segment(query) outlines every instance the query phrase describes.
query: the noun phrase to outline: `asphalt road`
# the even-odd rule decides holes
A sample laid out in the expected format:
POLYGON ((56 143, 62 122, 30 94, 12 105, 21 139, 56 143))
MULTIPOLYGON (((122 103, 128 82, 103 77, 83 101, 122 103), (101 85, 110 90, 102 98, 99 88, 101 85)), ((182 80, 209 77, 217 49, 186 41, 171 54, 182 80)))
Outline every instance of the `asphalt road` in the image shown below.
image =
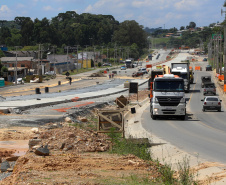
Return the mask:
MULTIPOLYGON (((210 161, 226 163, 226 142, 226 121, 225 123, 226 117, 225 112, 224 101, 222 104, 222 111, 220 112, 211 111, 207 112, 202 112, 202 104, 201 99, 203 99, 201 84, 201 76, 209 74, 209 75, 213 75, 213 72, 197 71, 195 74, 195 84, 191 85, 191 89, 190 93, 187 93, 186 96, 189 100, 187 103, 187 117, 185 121, 178 120, 174 119, 162 119, 154 120, 150 119, 150 114, 149 107, 145 110, 142 116, 142 124, 145 129, 151 133, 164 140, 169 142, 173 145, 189 153, 210 161)), ((199 64, 203 66, 204 70, 206 63, 200 62, 199 64)))

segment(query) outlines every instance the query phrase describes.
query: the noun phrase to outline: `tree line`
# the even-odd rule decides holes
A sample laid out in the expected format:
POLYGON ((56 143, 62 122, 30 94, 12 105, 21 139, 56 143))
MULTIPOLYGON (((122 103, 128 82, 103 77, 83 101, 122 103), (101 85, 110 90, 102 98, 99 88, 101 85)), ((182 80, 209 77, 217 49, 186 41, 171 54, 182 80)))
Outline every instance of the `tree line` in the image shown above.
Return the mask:
MULTIPOLYGON (((210 26, 205 26, 201 29, 196 27, 196 23, 195 22, 191 22, 186 26, 181 26, 180 29, 182 32, 181 36, 177 37, 170 37, 170 39, 165 42, 159 43, 161 46, 169 48, 178 48, 182 46, 182 45, 187 46, 191 48, 201 47, 204 48, 205 53, 207 53, 208 48, 207 46, 210 41, 212 38, 211 36, 214 34, 219 34, 223 35, 224 31, 223 28, 223 23, 216 26, 215 27, 216 23, 212 23, 208 25, 210 26)), ((161 28, 153 29, 146 28, 143 30, 147 31, 152 38, 160 38, 164 37, 169 33, 177 33, 178 29, 177 28, 163 29, 160 27, 161 28)))
POLYGON ((133 20, 120 23, 111 15, 97 15, 88 13, 78 14, 74 11, 68 11, 65 13, 60 13, 55 17, 50 20, 46 18, 40 20, 37 18, 33 20, 29 17, 15 17, 14 21, 10 21, 2 22, 2 25, 0 29, 0 44, 8 47, 21 46, 37 46, 37 44, 42 44, 46 51, 52 46, 59 48, 63 48, 66 46, 74 46, 79 45, 80 48, 92 47, 97 46, 97 50, 104 47, 105 55, 107 51, 106 48, 112 49, 108 52, 113 52, 115 48, 123 50, 130 53, 129 56, 136 59, 144 53, 144 49, 147 45, 147 34, 144 30, 143 27, 133 20))

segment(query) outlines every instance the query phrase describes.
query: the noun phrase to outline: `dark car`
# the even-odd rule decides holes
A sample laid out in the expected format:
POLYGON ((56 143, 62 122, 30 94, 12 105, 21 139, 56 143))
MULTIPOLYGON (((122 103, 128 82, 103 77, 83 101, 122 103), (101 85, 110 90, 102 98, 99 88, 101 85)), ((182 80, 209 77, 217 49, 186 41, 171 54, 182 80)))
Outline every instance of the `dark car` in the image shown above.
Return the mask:
POLYGON ((212 66, 211 65, 207 65, 206 67, 206 71, 212 71, 212 66))
POLYGON ((216 96, 207 96, 202 100, 200 101, 203 101, 203 112, 207 110, 216 110, 220 112, 221 112, 221 104, 222 100, 218 99, 220 98, 216 96))
POLYGON ((139 72, 134 72, 132 75, 132 77, 136 77, 144 75, 143 74, 143 72, 141 71, 137 71, 139 72))
POLYGON ((203 88, 204 87, 204 83, 209 82, 211 82, 211 76, 202 76, 201 79, 201 87, 203 88))
POLYGON ((207 58, 204 58, 203 61, 207 61, 207 58))
POLYGON ((203 95, 210 94, 216 95, 216 88, 214 83, 210 82, 206 82, 205 84, 204 82, 203 95))

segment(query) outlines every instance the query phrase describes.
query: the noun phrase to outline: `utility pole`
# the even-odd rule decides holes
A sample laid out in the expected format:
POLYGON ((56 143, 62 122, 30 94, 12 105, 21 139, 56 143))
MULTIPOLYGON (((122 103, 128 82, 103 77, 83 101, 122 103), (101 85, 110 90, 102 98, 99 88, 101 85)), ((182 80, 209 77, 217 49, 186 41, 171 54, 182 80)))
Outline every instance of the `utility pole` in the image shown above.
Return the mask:
POLYGON ((17 62, 18 64, 17 59, 17 48, 20 46, 15 46, 16 50, 16 58, 14 70, 15 81, 15 85, 17 85, 17 62))
POLYGON ((107 46, 107 64, 108 62, 108 50, 109 50, 107 46))
POLYGON ((54 59, 54 74, 56 74, 55 63, 55 50, 56 46, 53 46, 54 59))
POLYGON ((77 73, 78 71, 78 49, 79 45, 77 45, 77 73))
POLYGON ((219 53, 220 56, 219 61, 219 72, 221 76, 222 74, 222 39, 220 39, 219 53))
POLYGON ((88 69, 88 60, 87 59, 88 59, 87 46, 90 46, 88 45, 84 45, 86 46, 86 69, 88 69))
POLYGON ((101 61, 103 64, 103 47, 105 46, 101 46, 102 48, 101 61))
MULTIPOLYGON (((225 70, 226 64, 226 42, 224 42, 224 54, 223 58, 224 64, 224 91, 225 93, 226 85, 226 68, 225 70)), ((222 11, 220 12, 225 13, 224 26, 224 39, 226 39, 226 22, 225 24, 226 18, 226 11, 222 11)), ((225 1, 223 7, 225 7, 226 9, 226 0, 225 1)))
POLYGON ((83 61, 83 47, 82 50, 82 68, 84 68, 83 61))
POLYGON ((69 59, 68 56, 68 50, 69 46, 67 46, 67 71, 69 71, 68 60, 69 59))
POLYGON ((94 53, 93 52, 94 59, 94 70, 95 68, 95 49, 96 49, 94 45, 94 51, 93 49, 94 53))

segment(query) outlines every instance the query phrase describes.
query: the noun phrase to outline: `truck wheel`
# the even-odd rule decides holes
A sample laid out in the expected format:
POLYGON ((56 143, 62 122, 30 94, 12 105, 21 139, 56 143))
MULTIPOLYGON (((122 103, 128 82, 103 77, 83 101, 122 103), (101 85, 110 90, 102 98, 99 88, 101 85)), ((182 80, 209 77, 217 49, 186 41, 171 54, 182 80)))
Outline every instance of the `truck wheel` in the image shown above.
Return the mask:
POLYGON ((220 109, 219 107, 218 112, 221 112, 221 108, 220 109))
POLYGON ((156 115, 153 115, 152 118, 154 120, 156 120, 156 115))
POLYGON ((156 120, 156 115, 153 115, 153 112, 151 110, 151 118, 154 120, 156 120))
POLYGON ((186 115, 182 115, 184 116, 181 116, 181 120, 185 120, 186 115))
POLYGON ((205 112, 205 109, 203 107, 202 111, 205 112))

